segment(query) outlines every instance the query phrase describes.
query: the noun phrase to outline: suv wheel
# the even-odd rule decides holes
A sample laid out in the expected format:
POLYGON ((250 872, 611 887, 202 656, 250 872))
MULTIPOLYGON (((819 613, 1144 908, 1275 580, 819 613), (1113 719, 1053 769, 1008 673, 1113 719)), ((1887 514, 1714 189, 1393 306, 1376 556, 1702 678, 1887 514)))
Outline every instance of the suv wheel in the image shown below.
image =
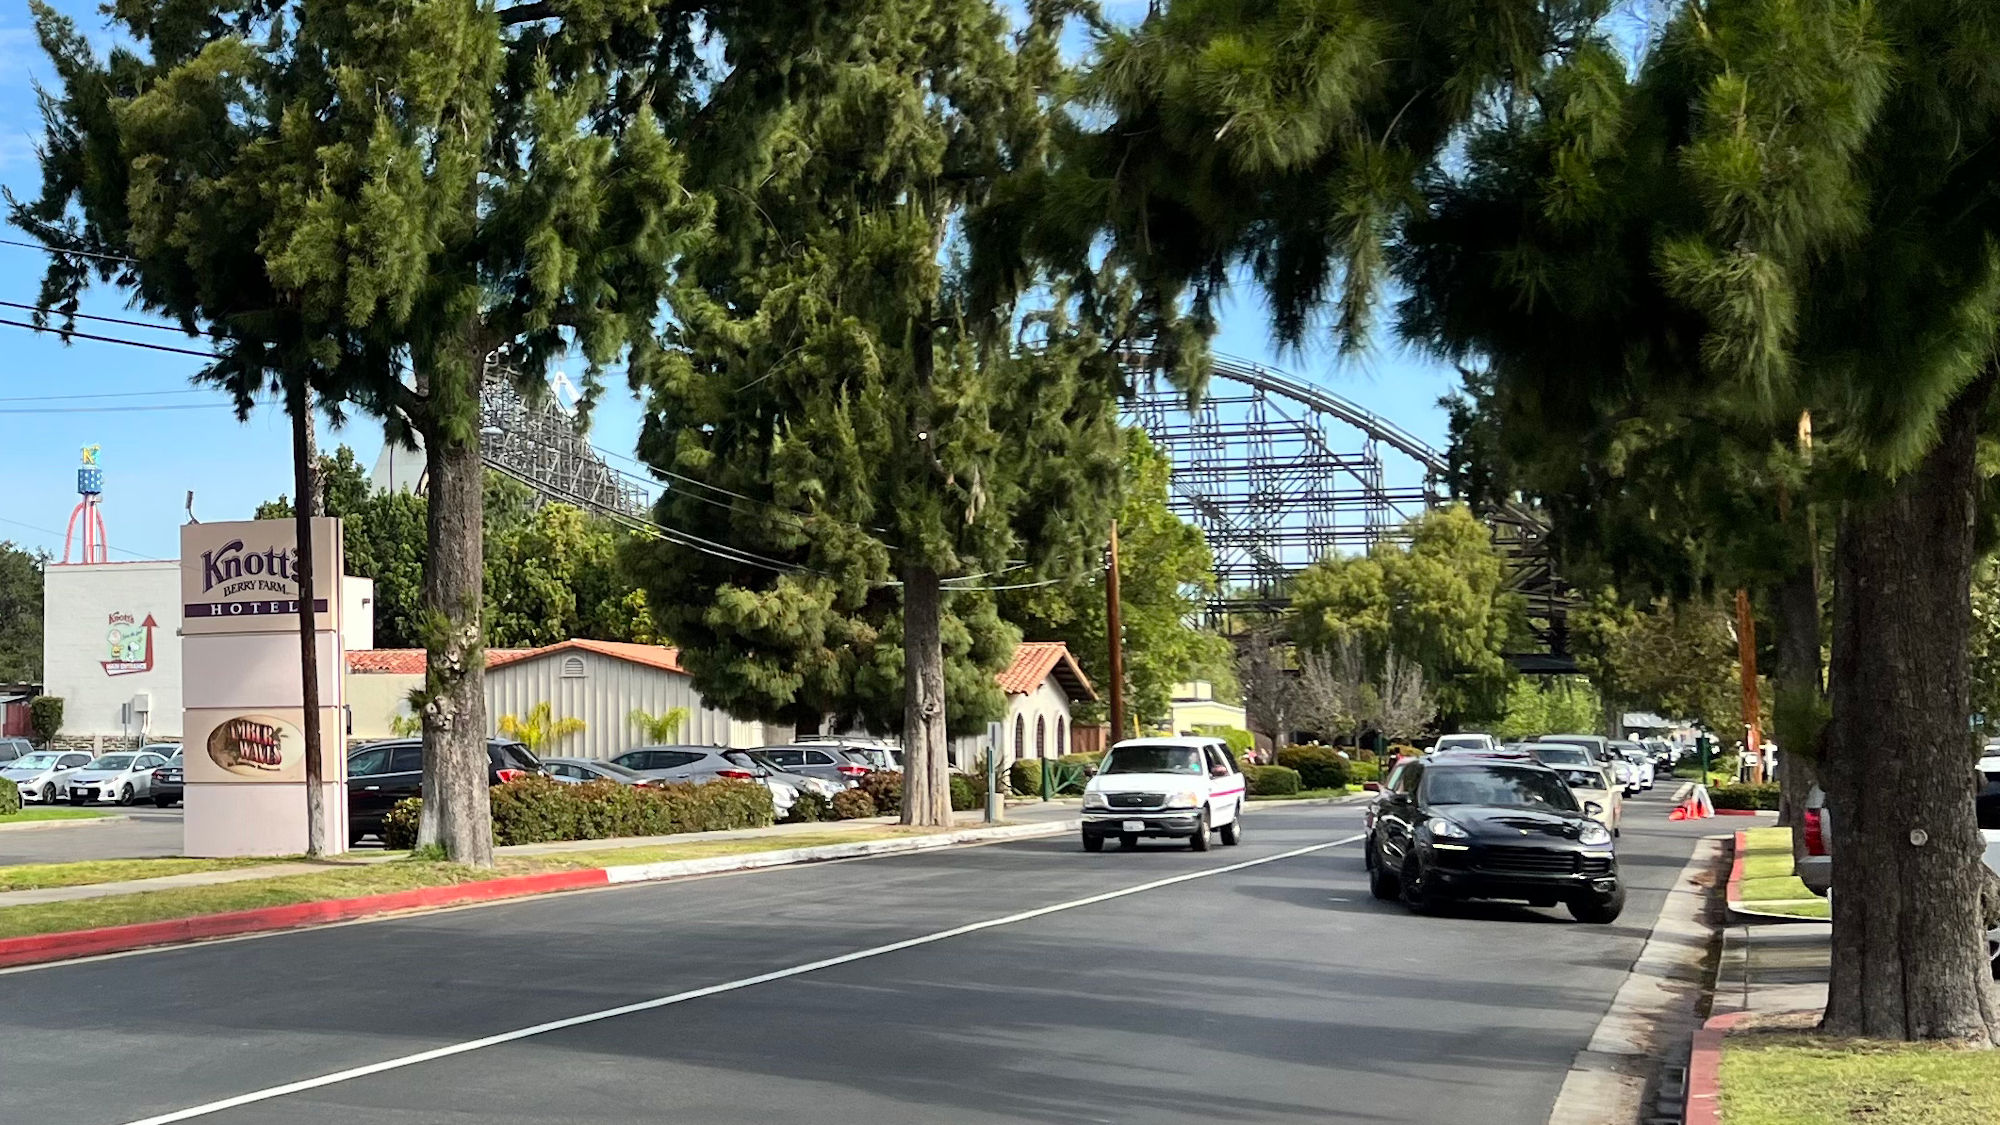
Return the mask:
POLYGON ((1608 896, 1587 895, 1575 897, 1568 905, 1570 912, 1577 921, 1590 924, 1608 924, 1614 922, 1622 912, 1626 896, 1625 890, 1622 884, 1608 896))
POLYGON ((1221 841, 1225 846, 1235 846, 1240 843, 1242 834, 1241 827, 1241 817, 1243 813, 1243 807, 1240 802, 1230 822, 1219 829, 1221 841))
POLYGON ((1400 886, 1401 896, 1406 907, 1415 913, 1424 914, 1434 911, 1437 906, 1437 899, 1424 885, 1424 877, 1420 862, 1414 855, 1407 859, 1397 881, 1400 886))
POLYGON ((1197 852, 1204 852, 1210 849, 1210 838, 1209 813, 1205 808, 1200 815, 1194 833, 1189 840, 1190 849, 1197 852))
POLYGON ((1369 887, 1372 897, 1384 901, 1395 901, 1400 895, 1400 888, 1395 877, 1385 866, 1380 863, 1371 839, 1365 847, 1365 862, 1368 874, 1369 887))

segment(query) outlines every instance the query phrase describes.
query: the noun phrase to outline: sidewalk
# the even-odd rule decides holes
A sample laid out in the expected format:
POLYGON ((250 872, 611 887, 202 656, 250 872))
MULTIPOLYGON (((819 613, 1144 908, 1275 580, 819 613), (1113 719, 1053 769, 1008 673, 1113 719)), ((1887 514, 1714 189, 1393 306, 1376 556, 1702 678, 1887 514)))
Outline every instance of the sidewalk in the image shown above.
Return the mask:
MULTIPOLYGON (((286 862, 144 879, 8 892, 0 892, 0 908, 80 900, 319 873, 335 867, 381 863, 398 858, 402 853, 355 851, 320 862, 286 862)), ((789 835, 834 833, 848 826, 856 828, 894 826, 894 816, 842 821, 781 824, 760 828, 654 836, 554 842, 495 848, 496 858, 543 856, 745 839, 781 839, 789 835)), ((1073 819, 1073 806, 1036 802, 1007 808, 1005 824, 1031 824, 1073 819)), ((982 811, 955 813, 955 825, 960 828, 977 827, 984 822, 982 811)))

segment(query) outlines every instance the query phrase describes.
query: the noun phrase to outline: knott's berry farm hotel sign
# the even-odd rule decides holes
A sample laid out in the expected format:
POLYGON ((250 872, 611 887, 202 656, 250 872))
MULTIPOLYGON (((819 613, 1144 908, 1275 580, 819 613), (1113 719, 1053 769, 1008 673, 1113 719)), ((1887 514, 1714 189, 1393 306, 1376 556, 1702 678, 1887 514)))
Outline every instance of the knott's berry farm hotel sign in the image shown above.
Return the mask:
MULTIPOLYGON (((234 632, 271 632, 297 628, 299 597, 297 577, 298 555, 289 520, 187 525, 184 529, 182 579, 183 635, 234 632)), ((313 520, 316 629, 335 629, 328 593, 338 588, 339 524, 328 517, 313 520)))

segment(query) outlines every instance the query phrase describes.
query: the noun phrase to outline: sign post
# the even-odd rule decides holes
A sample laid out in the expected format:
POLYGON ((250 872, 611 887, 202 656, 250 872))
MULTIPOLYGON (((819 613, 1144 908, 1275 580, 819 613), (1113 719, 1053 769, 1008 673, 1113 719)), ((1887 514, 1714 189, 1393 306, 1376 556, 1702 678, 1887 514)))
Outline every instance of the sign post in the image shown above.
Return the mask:
POLYGON ((340 522, 332 518, 314 519, 312 571, 322 577, 311 606, 317 679, 319 746, 308 745, 301 667, 305 663, 296 528, 292 519, 183 525, 181 563, 185 797, 184 852, 190 856, 292 855, 308 851, 307 785, 309 756, 317 757, 321 802, 331 826, 326 853, 344 851, 346 811, 342 668, 346 665, 339 630, 338 576, 343 573, 340 522))

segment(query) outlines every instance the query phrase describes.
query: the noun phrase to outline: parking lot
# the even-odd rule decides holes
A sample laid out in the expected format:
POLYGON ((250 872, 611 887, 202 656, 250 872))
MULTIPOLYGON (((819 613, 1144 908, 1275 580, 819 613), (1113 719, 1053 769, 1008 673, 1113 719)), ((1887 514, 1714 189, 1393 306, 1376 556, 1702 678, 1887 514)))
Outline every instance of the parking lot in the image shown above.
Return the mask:
POLYGON ((1425 918, 1369 897, 1358 848, 1358 805, 1257 809, 1241 846, 1199 854, 1163 843, 1086 855, 1071 837, 571 895, 13 972, 0 977, 0 1025, 10 1072, 36 1075, 0 1103, 0 1122, 106 1125, 145 1121, 372 1123, 451 1120, 568 1123, 644 1120, 861 1122, 1295 1120, 1541 1122, 1645 939, 1666 891, 1712 823, 1667 823, 1664 797, 1635 799, 1619 850, 1632 901, 1616 925, 1580 925, 1558 910, 1476 905, 1425 918))
POLYGON ((107 817, 99 821, 59 822, 0 831, 0 865, 173 856, 183 853, 182 808, 177 805, 163 810, 146 805, 129 808, 102 807, 107 817))

